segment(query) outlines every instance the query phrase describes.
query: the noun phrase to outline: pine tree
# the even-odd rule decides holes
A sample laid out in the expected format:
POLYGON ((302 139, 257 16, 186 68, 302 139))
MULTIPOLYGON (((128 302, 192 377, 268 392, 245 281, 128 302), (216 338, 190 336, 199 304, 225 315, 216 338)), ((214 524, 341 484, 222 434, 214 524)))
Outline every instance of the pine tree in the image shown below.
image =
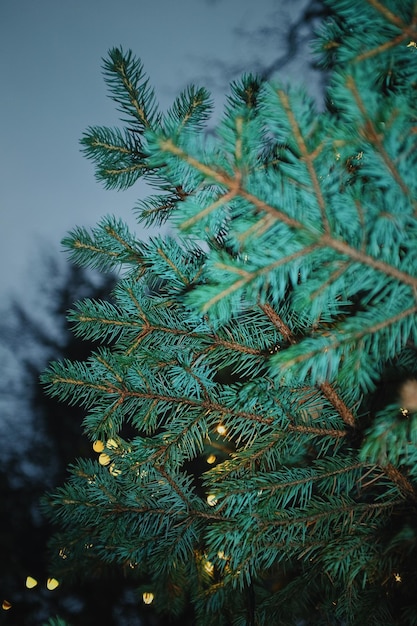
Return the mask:
POLYGON ((109 188, 125 189, 141 177, 158 191, 137 205, 138 222, 148 225, 170 224, 176 234, 140 241, 121 221, 108 216, 91 232, 77 227, 64 241, 75 263, 104 270, 124 270, 109 302, 84 299, 69 313, 76 335, 101 342, 86 362, 53 362, 42 378, 50 394, 85 407, 84 431, 97 452, 97 460, 77 459, 67 483, 47 496, 44 509, 60 527, 51 544, 57 577, 81 570, 92 575, 109 563, 121 566, 159 611, 179 616, 190 610, 197 625, 311 624, 388 625, 417 624, 416 590, 417 482, 417 190, 416 169, 417 3, 412 0, 328 0, 333 16, 316 36, 315 49, 330 76, 324 111, 320 111, 303 89, 265 82, 250 74, 232 84, 223 117, 214 134, 205 132, 211 109, 209 93, 193 86, 182 93, 167 112, 161 112, 141 62, 130 52, 112 48, 104 65, 105 80, 122 115, 123 129, 89 127, 82 141, 86 155, 94 161, 98 178, 109 188))

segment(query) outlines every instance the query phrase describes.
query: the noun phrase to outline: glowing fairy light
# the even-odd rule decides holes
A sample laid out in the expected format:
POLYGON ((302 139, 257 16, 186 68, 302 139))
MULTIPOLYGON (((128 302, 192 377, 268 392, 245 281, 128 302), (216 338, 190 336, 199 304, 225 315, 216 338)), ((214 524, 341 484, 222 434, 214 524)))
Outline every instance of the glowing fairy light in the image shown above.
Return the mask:
POLYGON ((46 583, 47 589, 51 591, 56 589, 59 585, 60 584, 58 580, 55 578, 52 577, 48 578, 46 583))
POLYGON ((98 453, 101 453, 104 449, 105 446, 103 442, 99 440, 95 440, 93 444, 93 450, 98 453))
POLYGON ((37 586, 38 582, 36 579, 31 576, 27 576, 25 584, 28 589, 35 588, 33 587, 37 586))
POLYGON ((213 454, 211 454, 207 457, 206 462, 209 464, 214 464, 216 462, 216 458, 218 458, 213 454))
POLYGON ((216 432, 220 435, 224 436, 225 435, 227 431, 225 426, 224 425, 220 423, 221 424, 218 424, 216 428, 216 432))
POLYGON ((58 580, 55 578, 51 577, 47 579, 47 581, 46 585, 48 590, 52 591, 56 589, 59 585, 60 584, 58 580))
POLYGON ((154 594, 151 592, 144 592, 142 596, 143 601, 144 603, 149 605, 150 604, 154 601, 154 594))
POLYGON ((2 605, 2 609, 6 611, 10 609, 11 609, 12 605, 8 600, 3 600, 2 605))
POLYGON ((108 465, 111 461, 111 459, 109 455, 103 452, 99 456, 99 463, 104 466, 108 465))
POLYGON ((121 470, 117 468, 116 468, 114 463, 112 463, 109 468, 109 471, 112 476, 118 476, 121 474, 121 470))
POLYGON ((58 552, 60 558, 64 559, 68 558, 68 555, 65 547, 61 548, 60 547, 59 554, 58 552))
POLYGON ((217 502, 216 496, 213 494, 209 494, 206 499, 209 506, 215 506, 215 505, 217 502))

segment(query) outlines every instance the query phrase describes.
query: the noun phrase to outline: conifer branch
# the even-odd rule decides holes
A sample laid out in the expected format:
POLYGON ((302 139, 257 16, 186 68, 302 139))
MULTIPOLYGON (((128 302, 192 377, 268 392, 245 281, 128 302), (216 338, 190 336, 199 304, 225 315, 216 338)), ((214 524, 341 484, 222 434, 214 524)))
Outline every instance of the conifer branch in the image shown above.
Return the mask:
MULTIPOLYGON (((355 418, 352 412, 340 397, 329 382, 323 382, 318 386, 324 395, 340 415, 344 423, 351 428, 355 428, 355 418)), ((283 321, 276 311, 268 304, 263 304, 259 303, 258 305, 276 327, 283 336, 284 340, 288 343, 293 345, 297 343, 297 341, 290 329, 283 321)))
MULTIPOLYGON (((326 232, 320 235, 301 222, 287 215, 287 214, 247 191, 240 186, 240 179, 231 177, 227 174, 202 163, 182 150, 170 140, 165 140, 160 143, 161 148, 176 156, 209 178, 229 188, 229 192, 221 196, 212 204, 185 222, 187 228, 201 219, 205 215, 221 205, 228 202, 235 196, 239 195, 253 205, 260 211, 268 213, 289 227, 308 233, 315 241, 311 249, 315 246, 328 247, 352 259, 394 278, 399 281, 409 285, 417 290, 417 278, 387 263, 365 253, 326 232)), ((232 291, 240 288, 248 281, 241 279, 236 287, 231 287, 232 291)), ((184 223, 179 228, 185 228, 184 223)))
POLYGON ((351 75, 347 75, 346 84, 351 91, 353 95, 364 121, 364 124, 362 128, 362 133, 365 139, 373 145, 385 164, 387 168, 391 173, 395 181, 400 187, 405 195, 412 198, 412 193, 401 176, 397 168, 384 147, 381 137, 381 133, 378 132, 370 116, 369 116, 364 103, 361 97, 354 79, 351 75))
POLYGON ((403 30, 407 29, 407 24, 397 15, 391 11, 388 7, 384 5, 378 0, 367 0, 368 3, 373 7, 382 15, 384 19, 396 26, 400 29, 403 30))
POLYGON ((173 262, 166 254, 160 246, 157 250, 157 251, 164 260, 174 271, 184 285, 187 286, 191 283, 190 282, 186 276, 181 271, 178 265, 173 262))
MULTIPOLYGON (((77 250, 83 250, 97 254, 103 254, 103 249, 90 243, 87 243, 79 239, 75 239, 72 243, 72 247, 77 250)), ((119 257, 119 253, 114 251, 106 251, 106 254, 111 257, 115 258, 119 257)))
POLYGON ((286 113, 288 119, 290 123, 296 143, 300 151, 301 159, 306 165, 313 188, 314 194, 320 210, 324 233, 330 233, 330 227, 326 212, 326 203, 322 192, 321 187, 314 164, 314 160, 318 154, 317 150, 309 151, 293 111, 290 104, 290 100, 287 93, 280 88, 277 93, 286 113))
POLYGON ((406 498, 411 500, 412 502, 417 503, 417 493, 411 481, 396 467, 393 464, 389 463, 381 466, 381 468, 392 482, 397 485, 400 492, 406 498))
MULTIPOLYGON (((378 332, 396 324, 408 317, 413 317, 417 312, 417 305, 400 312, 375 324, 353 332, 344 334, 340 333, 334 337, 334 341, 326 345, 325 350, 334 351, 345 343, 352 344, 357 344, 366 336, 378 333, 378 332)), ((310 360, 316 354, 322 352, 323 348, 320 346, 308 352, 307 351, 287 361, 286 365, 290 367, 295 364, 310 360)))
POLYGON ((323 246, 329 247, 352 259, 381 272, 384 274, 412 287, 414 290, 417 289, 417 278, 403 271, 396 268, 396 267, 378 259, 350 246, 345 242, 340 239, 334 238, 326 234, 321 237, 320 241, 323 246))
POLYGON ((308 511, 303 515, 297 515, 297 511, 294 515, 283 516, 279 519, 271 520, 263 520, 259 517, 258 521, 261 531, 265 526, 270 524, 275 527, 292 525, 297 526, 297 525, 306 526, 312 529, 312 533, 314 533, 314 526, 323 519, 327 519, 333 516, 338 516, 343 513, 347 513, 350 520, 354 525, 354 514, 361 513, 360 519, 363 524, 366 520, 364 518, 366 514, 371 514, 388 509, 392 510, 397 506, 404 504, 404 499, 400 498, 399 499, 386 501, 368 503, 356 502, 349 502, 345 504, 341 503, 336 508, 323 511, 318 511, 314 513, 308 511))
POLYGON ((267 274, 277 268, 291 262, 304 256, 307 256, 318 247, 315 243, 289 255, 284 257, 266 266, 253 271, 245 270, 239 267, 231 266, 221 263, 216 263, 216 268, 225 270, 242 276, 241 279, 233 283, 221 291, 206 302, 203 308, 204 312, 208 310, 219 301, 237 291, 241 289, 256 278, 267 274))
MULTIPOLYGON (((318 385, 323 394, 338 412, 344 422, 349 428, 354 429, 357 427, 355 416, 340 397, 329 382, 326 381, 318 385)), ((416 492, 411 482, 396 468, 392 464, 388 464, 381 467, 384 472, 393 483, 397 485, 401 493, 415 501, 417 498, 416 492)), ((260 307, 283 335, 286 341, 291 344, 297 343, 288 327, 269 304, 259 304, 260 307)), ((412 307, 410 311, 401 312, 395 319, 385 320, 378 327, 383 327, 400 319, 407 315, 412 315, 417 313, 417 307, 412 307)))
POLYGON ((323 394, 340 415, 343 421, 348 427, 352 428, 356 428, 356 420, 354 415, 350 408, 346 404, 340 397, 332 385, 328 382, 319 383, 319 387, 323 394))
POLYGON ((397 36, 392 39, 388 40, 377 46, 369 49, 360 54, 355 57, 354 62, 360 62, 388 51, 392 48, 404 43, 408 39, 414 42, 417 37, 417 31, 416 27, 417 21, 417 13, 414 11, 412 22, 410 26, 406 23, 397 15, 391 11, 388 7, 384 5, 378 0, 367 0, 368 3, 377 10, 382 17, 402 31, 397 36))
POLYGON ((372 49, 367 50, 360 54, 355 57, 354 61, 361 62, 367 59, 380 55, 401 44, 405 42, 410 36, 408 28, 407 31, 398 35, 394 38, 386 41, 382 44, 372 49))

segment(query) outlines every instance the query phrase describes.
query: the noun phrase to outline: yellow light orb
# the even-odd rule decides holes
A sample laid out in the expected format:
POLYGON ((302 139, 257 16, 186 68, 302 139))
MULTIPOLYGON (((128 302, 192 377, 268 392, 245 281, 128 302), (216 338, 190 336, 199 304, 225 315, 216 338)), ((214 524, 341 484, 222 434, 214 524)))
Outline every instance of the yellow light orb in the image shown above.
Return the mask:
POLYGON ((109 449, 116 449, 118 446, 118 444, 116 440, 112 438, 107 441, 106 446, 109 449))
POLYGON ((154 594, 151 592, 144 592, 142 596, 144 604, 150 604, 153 602, 154 598, 154 594))
POLYGON ((12 604, 7 600, 3 600, 2 605, 2 609, 6 611, 10 609, 12 606, 12 604))
POLYGON ((95 440, 93 444, 93 450, 98 453, 102 452, 103 451, 105 446, 103 442, 99 440, 95 440))
POLYGON ((57 579, 53 578, 48 578, 47 581, 47 588, 48 590, 52 590, 56 589, 59 585, 59 581, 57 579))
POLYGON ((209 464, 211 464, 215 463, 216 459, 216 456, 214 454, 211 454, 207 457, 206 462, 209 464))
POLYGON ((30 576, 27 576, 26 581, 25 583, 26 587, 30 589, 35 587, 36 585, 37 587, 38 582, 36 579, 30 576))
POLYGON ((110 456, 105 453, 101 453, 98 460, 99 460, 99 463, 104 466, 108 465, 111 461, 111 460, 110 456))
POLYGON ((59 553, 60 558, 64 559, 68 558, 68 553, 67 555, 66 548, 64 547, 62 548, 60 548, 59 553))
POLYGON ((225 426, 222 424, 218 424, 216 428, 217 433, 221 435, 225 435, 227 431, 225 426))
POLYGON ((217 503, 216 496, 213 494, 209 494, 206 499, 209 506, 213 506, 217 503))
POLYGON ((109 468, 109 471, 112 476, 118 476, 121 474, 121 470, 116 468, 114 463, 112 463, 109 468))

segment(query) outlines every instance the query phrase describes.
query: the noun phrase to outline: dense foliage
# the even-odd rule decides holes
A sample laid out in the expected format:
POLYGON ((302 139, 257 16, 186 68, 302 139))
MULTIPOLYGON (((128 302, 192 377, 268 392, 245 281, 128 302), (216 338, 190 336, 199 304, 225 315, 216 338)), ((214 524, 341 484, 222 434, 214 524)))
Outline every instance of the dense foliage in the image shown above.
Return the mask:
POLYGON ((64 241, 76 263, 104 270, 124 269, 110 301, 80 300, 70 315, 76 335, 101 343, 86 362, 53 362, 42 378, 50 394, 85 407, 84 431, 97 452, 97 460, 80 459, 71 467, 71 479, 48 497, 44 507, 60 528, 53 541, 56 575, 65 578, 78 569, 92 575, 109 562, 126 570, 158 610, 176 615, 191 610, 198 625, 312 624, 387 625, 417 624, 416 587, 417 373, 417 188, 416 169, 417 4, 412 0, 328 0, 335 17, 324 25, 314 44, 322 65, 332 73, 322 112, 303 90, 266 82, 249 75, 232 85, 224 115, 214 134, 204 131, 211 107, 207 91, 191 87, 179 96, 168 112, 160 112, 140 61, 120 48, 111 50, 103 68, 111 94, 123 116, 124 129, 90 127, 82 141, 87 156, 95 162, 98 177, 109 188, 124 189, 144 177, 158 192, 137 204, 140 223, 175 226, 175 235, 141 241, 120 221, 108 216, 91 232, 77 227, 64 241))

